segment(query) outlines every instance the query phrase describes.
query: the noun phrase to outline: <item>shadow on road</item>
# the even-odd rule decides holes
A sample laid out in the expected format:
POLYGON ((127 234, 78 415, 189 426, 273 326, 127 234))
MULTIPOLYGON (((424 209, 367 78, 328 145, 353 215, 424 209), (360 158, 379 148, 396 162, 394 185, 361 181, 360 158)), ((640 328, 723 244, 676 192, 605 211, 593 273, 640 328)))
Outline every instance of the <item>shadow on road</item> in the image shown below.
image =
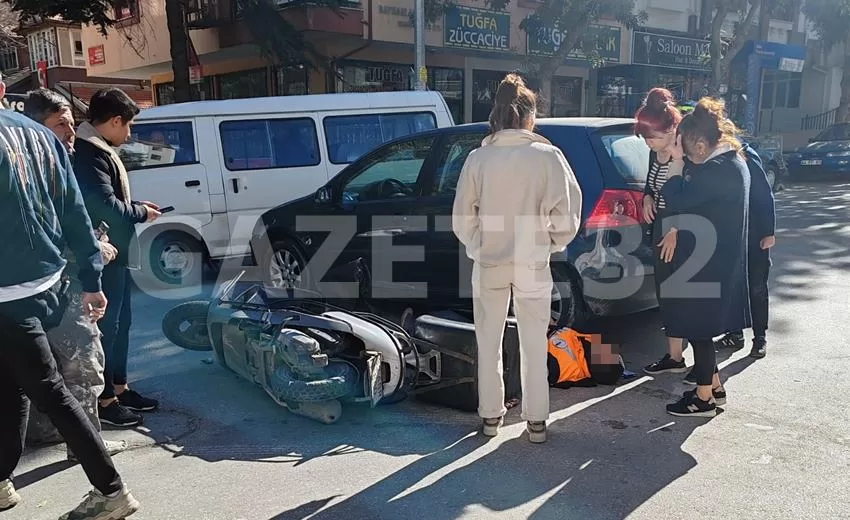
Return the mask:
POLYGON ((830 271, 848 270, 850 264, 850 183, 811 183, 787 185, 787 189, 776 195, 777 215, 776 237, 778 245, 773 255, 771 298, 789 301, 812 301, 815 297, 818 285, 824 283, 824 279, 830 271))

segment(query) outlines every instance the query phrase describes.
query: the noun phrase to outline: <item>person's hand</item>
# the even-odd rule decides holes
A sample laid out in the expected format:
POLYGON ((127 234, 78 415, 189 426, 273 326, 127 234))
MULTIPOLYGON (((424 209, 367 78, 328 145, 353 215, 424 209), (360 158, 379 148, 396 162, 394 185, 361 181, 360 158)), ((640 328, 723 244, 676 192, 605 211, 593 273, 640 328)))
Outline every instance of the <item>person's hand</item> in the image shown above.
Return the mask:
POLYGON ((93 293, 83 292, 81 295, 81 303, 84 311, 93 324, 104 316, 107 305, 107 300, 103 292, 102 292, 93 293))
POLYGON ((668 152, 669 152, 673 161, 684 161, 684 153, 681 140, 681 135, 677 135, 672 145, 668 148, 668 152))
POLYGON ((665 263, 669 263, 672 261, 677 243, 677 230, 673 227, 664 237, 658 245, 661 248, 660 257, 665 263))
POLYGON ((161 212, 156 208, 152 206, 143 205, 146 211, 147 215, 145 222, 153 222, 161 216, 161 212))
POLYGON ((117 258, 118 251, 111 243, 101 241, 99 245, 106 264, 109 263, 117 258))
POLYGON ((776 241, 775 236, 768 236, 763 238, 760 242, 760 246, 762 250, 770 249, 771 248, 775 246, 776 241))
POLYGON ((652 223, 655 217, 657 209, 654 198, 650 194, 645 194, 643 201, 643 217, 647 223, 652 223))

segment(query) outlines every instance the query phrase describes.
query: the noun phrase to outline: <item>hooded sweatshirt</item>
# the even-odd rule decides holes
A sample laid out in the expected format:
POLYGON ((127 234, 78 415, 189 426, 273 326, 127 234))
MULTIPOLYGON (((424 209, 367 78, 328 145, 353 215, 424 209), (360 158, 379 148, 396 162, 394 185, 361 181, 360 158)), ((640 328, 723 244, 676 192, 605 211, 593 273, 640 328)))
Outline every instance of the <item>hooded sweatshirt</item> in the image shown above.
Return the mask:
POLYGON ((482 266, 523 265, 533 270, 547 266, 552 253, 564 250, 577 234, 581 217, 582 195, 574 174, 560 149, 545 138, 530 131, 512 129, 497 132, 484 139, 481 147, 473 151, 466 160, 459 179, 453 209, 453 229, 471 259, 482 266))

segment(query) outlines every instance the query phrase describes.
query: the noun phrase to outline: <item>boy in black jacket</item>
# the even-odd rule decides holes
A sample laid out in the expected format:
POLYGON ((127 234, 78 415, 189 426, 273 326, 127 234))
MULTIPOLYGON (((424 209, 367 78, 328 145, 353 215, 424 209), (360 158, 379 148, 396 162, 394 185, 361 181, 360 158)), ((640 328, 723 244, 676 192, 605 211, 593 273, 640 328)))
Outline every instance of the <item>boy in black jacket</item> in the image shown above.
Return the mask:
POLYGON ((158 405, 158 401, 146 398, 127 387, 127 363, 131 317, 131 278, 129 266, 139 266, 140 254, 134 225, 144 222, 152 222, 161 215, 156 204, 146 201, 136 202, 131 199, 129 180, 123 164, 114 148, 126 142, 130 136, 130 127, 140 108, 125 93, 116 87, 97 91, 90 101, 88 119, 77 130, 74 159, 74 168, 91 220, 108 223, 110 238, 118 250, 117 258, 103 269, 103 288, 110 304, 105 316, 98 323, 103 335, 102 341, 105 358, 105 388, 100 397, 99 414, 101 422, 121 427, 133 427, 142 423, 142 416, 135 412, 155 410, 158 405))

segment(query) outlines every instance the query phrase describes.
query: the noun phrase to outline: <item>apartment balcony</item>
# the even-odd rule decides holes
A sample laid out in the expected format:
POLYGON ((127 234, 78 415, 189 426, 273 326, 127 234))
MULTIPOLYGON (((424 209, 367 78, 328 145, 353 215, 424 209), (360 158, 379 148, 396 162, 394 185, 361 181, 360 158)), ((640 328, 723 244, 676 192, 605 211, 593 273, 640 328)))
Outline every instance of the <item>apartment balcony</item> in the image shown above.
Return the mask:
POLYGON ((188 0, 186 11, 187 21, 187 25, 189 29, 205 29, 216 28, 231 24, 233 20, 231 4, 230 0, 188 0))
MULTIPOLYGON (((302 0, 270 0, 278 9, 280 15, 294 26, 298 31, 326 33, 362 37, 364 24, 364 10, 360 1, 339 1, 340 7, 335 10, 329 6, 302 0)), ((226 31, 219 31, 220 44, 222 48, 235 46, 249 43, 253 40, 250 31, 242 19, 241 6, 239 0, 190 0, 195 2, 213 4, 229 4, 225 7, 220 5, 217 12, 220 19, 226 11, 230 13, 228 21, 232 26, 226 31)))

